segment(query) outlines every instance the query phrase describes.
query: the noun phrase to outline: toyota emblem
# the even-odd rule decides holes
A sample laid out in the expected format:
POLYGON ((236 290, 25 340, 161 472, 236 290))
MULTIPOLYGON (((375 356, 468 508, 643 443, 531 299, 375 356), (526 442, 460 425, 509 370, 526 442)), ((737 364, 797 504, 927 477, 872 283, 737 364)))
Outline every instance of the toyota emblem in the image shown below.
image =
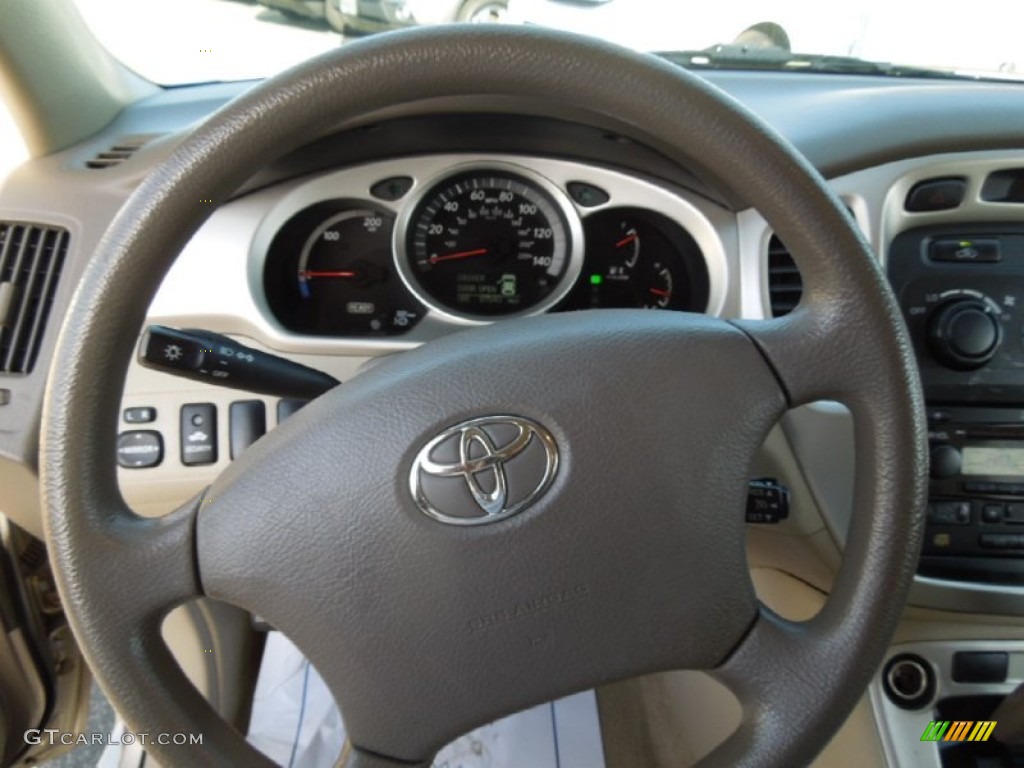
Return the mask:
POLYGON ((413 461, 410 478, 411 493, 420 509, 428 516, 440 522, 455 525, 477 525, 495 522, 519 513, 533 504, 551 485, 558 469, 558 450, 554 439, 548 430, 534 421, 522 417, 501 415, 473 419, 450 427, 425 444, 413 461))

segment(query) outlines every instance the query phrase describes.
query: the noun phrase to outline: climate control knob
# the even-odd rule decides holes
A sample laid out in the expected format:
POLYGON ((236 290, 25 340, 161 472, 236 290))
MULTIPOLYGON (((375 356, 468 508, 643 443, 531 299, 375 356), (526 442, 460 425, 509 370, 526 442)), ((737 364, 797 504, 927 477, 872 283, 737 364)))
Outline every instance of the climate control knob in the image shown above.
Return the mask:
POLYGON ((998 318, 983 301, 975 299, 957 299, 939 307, 930 318, 928 326, 928 343, 936 359, 945 366, 957 370, 972 370, 983 366, 992 359, 1001 341, 1002 331, 998 318))

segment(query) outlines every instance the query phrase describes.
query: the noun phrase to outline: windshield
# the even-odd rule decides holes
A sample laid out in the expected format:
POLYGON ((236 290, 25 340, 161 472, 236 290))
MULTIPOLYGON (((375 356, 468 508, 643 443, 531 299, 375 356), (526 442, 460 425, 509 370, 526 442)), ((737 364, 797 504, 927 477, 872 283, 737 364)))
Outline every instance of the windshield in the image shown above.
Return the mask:
POLYGON ((1019 37, 1024 20, 1024 4, 1016 0, 975 0, 966 4, 927 4, 905 0, 854 0, 842 4, 803 0, 718 0, 696 3, 679 0, 258 0, 75 0, 88 24, 111 52, 144 77, 164 85, 264 77, 359 36, 419 25, 458 21, 544 25, 589 34, 640 50, 682 53, 713 52, 708 56, 678 56, 673 59, 688 66, 824 71, 876 71, 880 74, 933 74, 938 76, 1019 79, 1024 73, 1024 50, 1019 37), (834 56, 897 65, 870 70, 852 69, 834 56))

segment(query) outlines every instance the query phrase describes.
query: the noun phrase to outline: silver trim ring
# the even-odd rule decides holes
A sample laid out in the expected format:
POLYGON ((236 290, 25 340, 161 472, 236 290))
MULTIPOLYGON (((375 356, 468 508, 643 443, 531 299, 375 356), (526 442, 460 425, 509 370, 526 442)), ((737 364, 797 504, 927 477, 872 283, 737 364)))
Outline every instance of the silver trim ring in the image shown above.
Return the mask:
POLYGON ((477 525, 495 522, 512 516, 531 506, 550 486, 557 472, 559 461, 557 444, 549 431, 535 421, 517 416, 498 415, 474 419, 449 427, 426 443, 414 458, 410 473, 410 491, 420 510, 437 521, 453 525, 477 525), (473 501, 482 514, 475 516, 454 516, 439 509, 427 496, 422 481, 423 474, 439 478, 462 478, 473 501), (532 490, 517 500, 511 500, 507 466, 530 448, 535 440, 545 453, 543 472, 532 490), (450 462, 436 461, 431 455, 441 444, 455 439, 459 442, 457 460, 450 462), (487 427, 516 427, 517 435, 497 446, 494 436, 487 427), (491 491, 481 485, 481 475, 489 475, 492 480, 491 491))
POLYGON ((431 177, 421 181, 404 203, 393 230, 393 250, 397 272, 408 290, 422 303, 437 315, 463 324, 482 325, 505 319, 541 314, 555 306, 566 296, 575 284, 582 270, 584 259, 584 241, 582 223, 578 213, 560 187, 544 176, 529 168, 509 162, 496 161, 492 162, 470 162, 454 165, 431 177), (518 176, 535 185, 550 198, 566 229, 569 242, 566 255, 567 265, 556 287, 542 300, 520 311, 497 315, 484 315, 461 311, 443 304, 422 287, 412 263, 413 257, 407 245, 409 231, 421 203, 432 195, 449 180, 468 173, 474 173, 518 176))

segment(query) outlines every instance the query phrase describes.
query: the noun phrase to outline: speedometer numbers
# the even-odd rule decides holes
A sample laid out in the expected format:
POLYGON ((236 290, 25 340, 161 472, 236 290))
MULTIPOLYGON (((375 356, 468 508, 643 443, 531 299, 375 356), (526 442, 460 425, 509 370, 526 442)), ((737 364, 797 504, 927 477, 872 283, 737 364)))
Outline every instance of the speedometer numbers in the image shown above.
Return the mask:
POLYGON ((556 303, 567 289, 573 264, 571 235, 563 204, 556 200, 557 190, 547 189, 544 183, 515 173, 467 172, 445 180, 427 190, 411 212, 403 244, 406 256, 403 264, 410 287, 431 304, 449 314, 472 319, 539 311, 556 303))

